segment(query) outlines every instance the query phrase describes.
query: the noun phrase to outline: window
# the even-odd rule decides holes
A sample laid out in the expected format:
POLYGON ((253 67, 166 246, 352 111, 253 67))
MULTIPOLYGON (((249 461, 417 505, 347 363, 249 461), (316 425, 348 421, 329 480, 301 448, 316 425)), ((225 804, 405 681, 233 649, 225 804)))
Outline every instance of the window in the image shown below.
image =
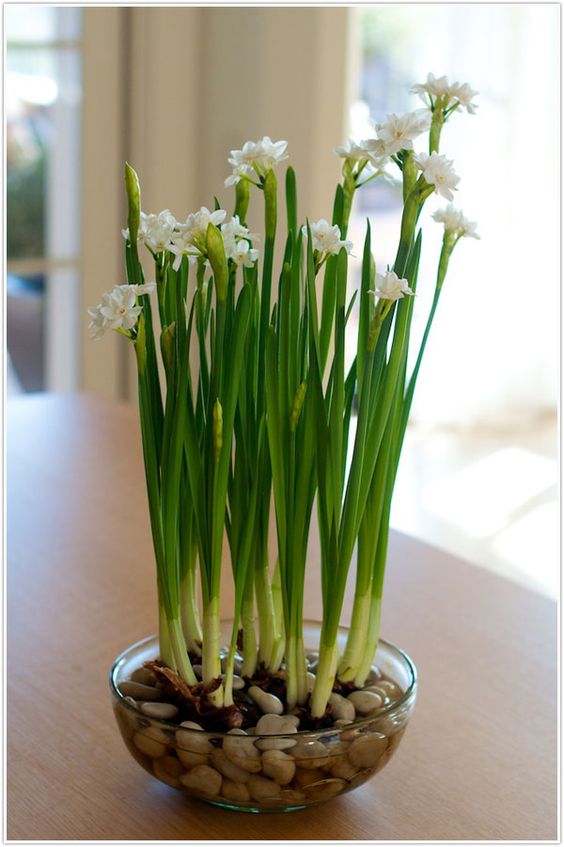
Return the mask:
POLYGON ((7 42, 6 114, 7 178, 7 325, 9 391, 73 390, 79 383, 79 332, 77 324, 80 278, 80 158, 82 48, 82 12, 80 8, 33 5, 7 5, 5 19, 7 42))

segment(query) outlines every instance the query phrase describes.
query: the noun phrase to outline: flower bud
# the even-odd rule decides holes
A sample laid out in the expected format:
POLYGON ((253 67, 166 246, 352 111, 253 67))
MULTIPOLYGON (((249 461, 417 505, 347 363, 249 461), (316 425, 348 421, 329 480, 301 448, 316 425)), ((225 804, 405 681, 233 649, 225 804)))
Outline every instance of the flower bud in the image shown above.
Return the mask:
POLYGON ((215 460, 218 461, 221 451, 223 443, 223 410, 219 398, 217 398, 213 408, 213 447, 215 460))
POLYGON ((290 432, 295 432, 298 422, 305 397, 307 386, 307 382, 303 381, 298 387, 294 397, 289 422, 290 432))
POLYGON ((126 162, 125 167, 125 183, 128 200, 128 217, 129 239, 132 245, 136 245, 140 219, 140 189, 138 176, 134 169, 126 162))
POLYGON ((240 222, 245 223, 250 199, 250 189, 248 181, 242 178, 236 185, 236 203, 234 215, 239 217, 240 222))
POLYGON ((266 239, 273 240, 275 236, 277 219, 277 181, 273 170, 271 168, 267 173, 264 179, 263 187, 265 202, 265 235, 266 239))
POLYGON ((161 349, 164 365, 167 373, 171 370, 174 360, 175 344, 176 324, 174 322, 163 328, 161 335, 161 349))
POLYGON ((208 226, 206 234, 206 252, 212 268, 217 295, 218 300, 225 301, 227 293, 228 273, 228 267, 225 252, 223 238, 218 228, 211 223, 208 226))

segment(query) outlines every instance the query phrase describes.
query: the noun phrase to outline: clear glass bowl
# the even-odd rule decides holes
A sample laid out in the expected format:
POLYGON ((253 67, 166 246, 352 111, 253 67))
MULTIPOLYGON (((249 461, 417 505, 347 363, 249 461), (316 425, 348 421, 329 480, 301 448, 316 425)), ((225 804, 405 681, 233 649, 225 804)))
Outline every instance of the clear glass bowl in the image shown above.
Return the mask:
MULTIPOLYGON (((371 716, 353 721, 345 726, 314 731, 308 730, 289 735, 244 735, 206 732, 180 727, 175 723, 146 716, 120 693, 118 686, 145 662, 159 657, 158 639, 154 635, 131 646, 116 659, 110 674, 110 683, 114 712, 123 739, 129 751, 139 764, 159 780, 191 796, 225 808, 255 812, 279 812, 296 810, 319 804, 361 785, 384 767, 398 747, 415 704, 418 678, 414 664, 404 651, 381 639, 377 650, 375 665, 402 690, 403 696, 371 716)), ((320 623, 306 622, 303 627, 307 654, 315 654, 319 643, 320 623)), ((339 629, 339 640, 343 649, 348 630, 344 627, 339 629)), ((231 623, 224 622, 224 643, 228 643, 231 623)))

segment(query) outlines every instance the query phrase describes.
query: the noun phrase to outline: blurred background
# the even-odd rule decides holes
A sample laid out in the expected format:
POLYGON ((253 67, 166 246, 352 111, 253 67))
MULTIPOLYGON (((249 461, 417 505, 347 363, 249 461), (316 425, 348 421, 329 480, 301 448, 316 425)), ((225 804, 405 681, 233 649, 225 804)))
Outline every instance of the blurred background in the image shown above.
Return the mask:
MULTIPOLYGON (((121 169, 126 158, 140 173, 145 212, 168 208, 181 220, 201 205, 212 206, 215 193, 230 210, 233 195, 223 187, 229 150, 264 134, 286 139, 300 185, 300 209, 312 218, 330 217, 332 196, 341 166, 331 150, 350 136, 357 139, 373 134, 372 123, 421 105, 408 89, 431 72, 468 83, 480 92, 478 115, 454 114, 443 134, 442 148, 462 176, 456 202, 479 227, 481 241, 464 240, 455 253, 421 374, 397 484, 392 519, 393 526, 553 597, 558 594, 557 405, 559 378, 559 8, 557 4, 440 4, 291 8, 73 7, 16 4, 5 6, 7 194, 7 390, 9 397, 36 391, 91 391, 134 402, 136 389, 131 350, 114 333, 95 346, 87 338, 85 308, 99 302, 102 292, 124 281, 121 231, 125 216, 121 169)), ((380 268, 394 259, 402 200, 393 186, 374 184, 359 193, 349 235, 356 245, 350 288, 356 288, 366 217, 372 221, 375 257, 380 268)), ((432 291, 442 228, 428 218, 445 203, 433 196, 424 215, 424 242, 415 331, 422 332, 432 291)))

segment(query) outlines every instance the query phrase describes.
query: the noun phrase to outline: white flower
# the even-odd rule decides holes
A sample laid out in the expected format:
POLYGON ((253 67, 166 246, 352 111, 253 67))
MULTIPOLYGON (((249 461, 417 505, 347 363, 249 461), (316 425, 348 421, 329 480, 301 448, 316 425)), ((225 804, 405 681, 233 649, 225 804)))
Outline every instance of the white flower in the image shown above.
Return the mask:
POLYGON ((88 309, 88 314, 91 319, 88 326, 89 336, 92 340, 98 340, 105 334, 107 327, 107 322, 100 310, 100 306, 88 309))
POLYGON ((225 187, 235 185, 244 177, 250 177, 254 176, 254 172, 251 166, 245 165, 239 165, 235 167, 234 166, 232 174, 225 179, 224 182, 225 187))
POLYGON ((471 114, 475 113, 477 105, 470 101, 479 93, 472 89, 468 83, 461 84, 457 82, 449 83, 448 78, 444 76, 437 78, 430 72, 425 83, 415 85, 410 89, 411 93, 418 94, 425 104, 428 105, 428 96, 439 98, 445 98, 442 108, 448 108, 453 105, 459 104, 471 114))
POLYGON ((198 211, 189 215, 184 224, 177 223, 177 231, 173 235, 169 249, 176 257, 173 263, 173 269, 178 272, 183 256, 187 255, 190 261, 194 262, 198 256, 205 255, 206 249, 206 236, 208 227, 210 223, 215 226, 220 226, 225 219, 227 212, 221 209, 212 212, 206 207, 201 207, 198 211))
MULTIPOLYGON (((315 223, 310 223, 310 228, 312 240, 312 246, 314 250, 327 255, 337 255, 343 247, 347 253, 351 252, 353 245, 351 241, 347 240, 341 240, 341 233, 338 225, 331 226, 325 219, 321 219, 315 223)), ((303 235, 307 240, 307 226, 302 226, 303 235)))
POLYGON ((472 89, 468 83, 460 84, 456 83, 451 87, 450 94, 452 99, 458 102, 462 107, 466 109, 469 114, 475 114, 477 108, 477 104, 471 102, 474 97, 477 96, 478 92, 472 89))
POLYGON ((452 201, 454 196, 451 191, 456 188, 460 178, 455 172, 452 166, 452 161, 447 159, 444 155, 440 155, 433 151, 430 155, 422 153, 415 157, 414 160, 417 166, 422 172, 427 183, 435 187, 435 193, 439 194, 452 201))
MULTIPOLYGON (((168 248, 174 229, 177 224, 176 220, 168 209, 156 214, 150 214, 140 213, 140 219, 137 237, 137 240, 145 244, 153 253, 162 252, 168 248)), ((129 239, 129 229, 124 229, 122 234, 126 240, 129 239)))
POLYGON ((393 114, 387 116, 385 122, 377 126, 378 137, 385 143, 385 151, 389 156, 404 149, 413 149, 413 140, 431 127, 431 113, 426 109, 420 109, 400 116, 393 114))
POLYGON ((266 135, 260 140, 255 142, 247 141, 240 150, 231 150, 231 155, 228 161, 234 168, 232 176, 228 178, 231 185, 243 175, 248 175, 252 168, 260 176, 289 157, 286 153, 288 142, 283 140, 274 142, 266 135))
POLYGON ((234 260, 237 265, 249 268, 252 267, 257 260, 259 255, 259 251, 251 247, 248 241, 244 239, 242 239, 234 246, 230 253, 230 257, 234 260))
POLYGON ((334 153, 342 158, 350 159, 354 161, 363 161, 367 159, 378 169, 383 168, 389 159, 384 142, 377 138, 367 139, 356 142, 350 138, 345 145, 335 148, 334 153))
POLYGON ((238 215, 234 215, 230 221, 226 222, 221 225, 221 232, 223 237, 226 253, 235 245, 237 239, 245 238, 246 239, 256 239, 255 235, 250 233, 247 227, 242 224, 241 223, 238 215))
POLYGON ((388 271, 384 274, 376 274, 376 287, 373 293, 379 298, 394 301, 401 299, 406 295, 414 295, 408 284, 408 280, 403 278, 400 279, 394 271, 388 271))
POLYGON ((103 336, 107 329, 122 329, 129 331, 134 327, 142 310, 141 306, 137 305, 137 297, 146 294, 151 294, 155 289, 157 285, 153 282, 140 285, 127 285, 115 286, 111 293, 105 293, 102 297, 102 302, 95 309, 87 309, 91 320, 88 327, 91 339, 97 340, 103 336))
POLYGON ((448 206, 441 210, 436 211, 432 216, 434 220, 444 224, 445 231, 451 232, 460 237, 471 237, 477 239, 481 237, 476 233, 477 223, 468 221, 460 210, 456 209, 451 203, 448 206))

